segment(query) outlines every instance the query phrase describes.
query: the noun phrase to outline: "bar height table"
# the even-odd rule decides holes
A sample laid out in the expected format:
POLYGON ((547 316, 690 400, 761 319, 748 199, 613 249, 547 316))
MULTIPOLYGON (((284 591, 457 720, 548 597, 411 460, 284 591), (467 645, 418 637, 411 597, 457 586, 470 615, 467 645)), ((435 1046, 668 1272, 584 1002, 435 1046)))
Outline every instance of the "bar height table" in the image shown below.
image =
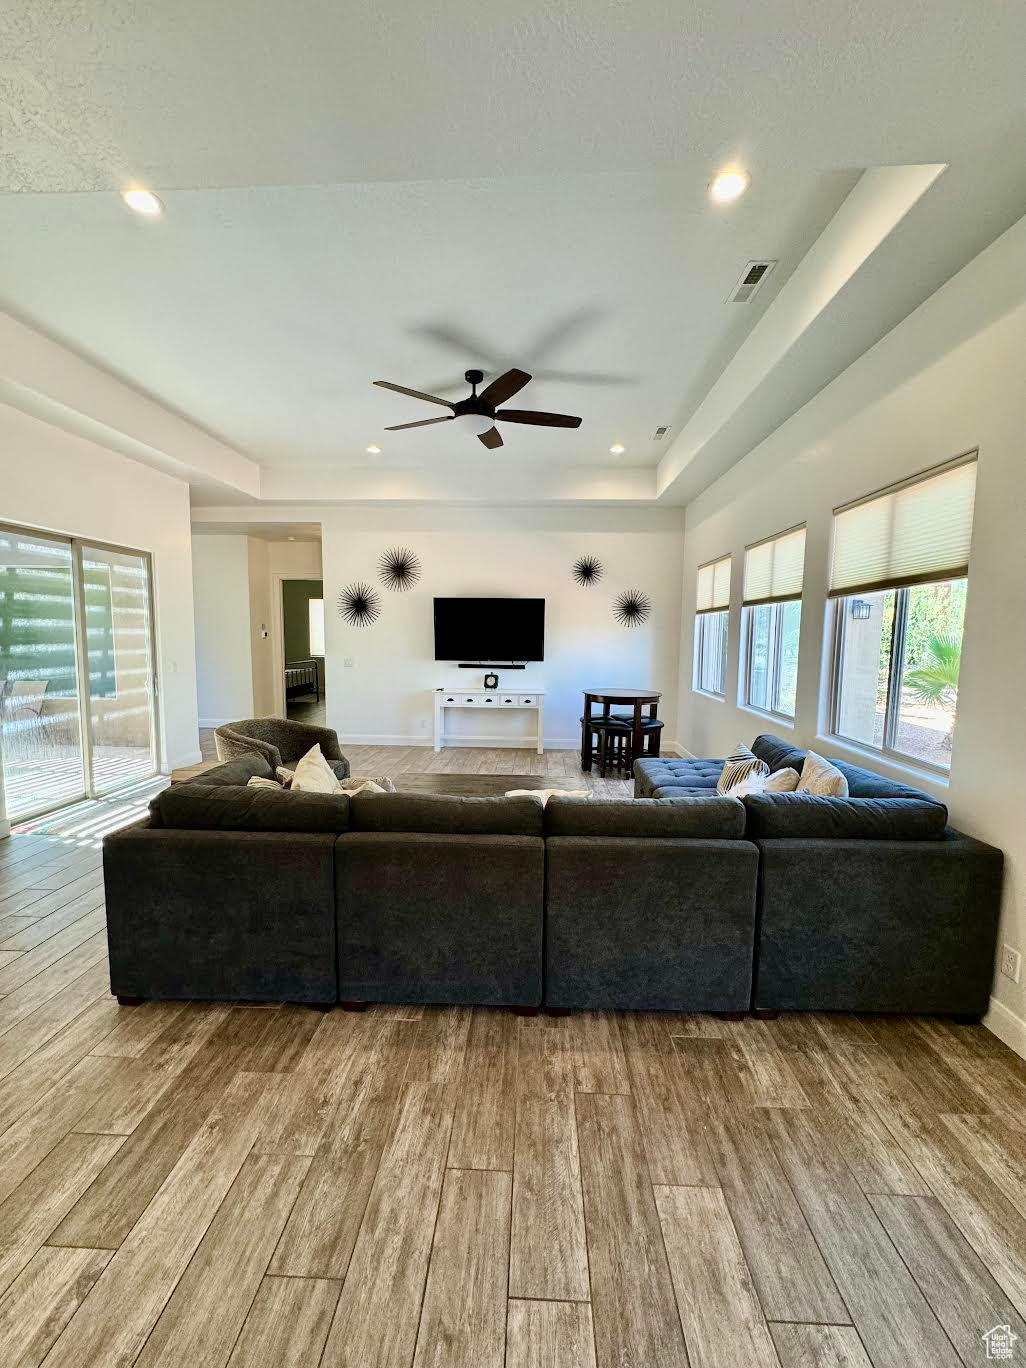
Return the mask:
POLYGON ((584 722, 582 726, 582 751, 581 756, 582 770, 590 772, 593 761, 592 730, 592 705, 597 704, 602 706, 602 717, 608 718, 612 704, 633 706, 631 764, 626 774, 627 779, 633 777, 633 760, 642 755, 643 736, 642 723, 642 709, 648 705, 650 720, 656 720, 660 692, 649 689, 625 688, 588 689, 584 693, 584 722))

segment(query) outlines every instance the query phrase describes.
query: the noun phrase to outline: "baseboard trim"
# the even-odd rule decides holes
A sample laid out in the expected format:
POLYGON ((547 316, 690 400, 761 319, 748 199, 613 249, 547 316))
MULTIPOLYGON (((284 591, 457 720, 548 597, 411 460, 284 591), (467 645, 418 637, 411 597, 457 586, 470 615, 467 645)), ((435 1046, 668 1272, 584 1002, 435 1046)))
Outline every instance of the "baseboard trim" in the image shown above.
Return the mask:
POLYGON ((1017 1054, 1026 1059, 1026 1021, 992 996, 990 1000, 989 1009, 983 1020, 983 1025, 1013 1050, 1017 1054))
POLYGON ((8 820, 4 819, 0 819, 0 839, 2 839, 10 837, 11 828, 8 820))

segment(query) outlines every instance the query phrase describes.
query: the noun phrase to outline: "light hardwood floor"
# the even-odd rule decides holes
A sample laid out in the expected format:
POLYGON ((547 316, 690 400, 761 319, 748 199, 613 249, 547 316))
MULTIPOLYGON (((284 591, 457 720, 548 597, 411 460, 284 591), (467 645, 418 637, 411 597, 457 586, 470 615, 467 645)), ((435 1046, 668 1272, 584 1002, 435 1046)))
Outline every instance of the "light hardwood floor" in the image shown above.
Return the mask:
MULTIPOLYGON (((409 1007, 323 1014, 292 1005, 151 1004, 123 1009, 109 996, 98 844, 102 832, 136 816, 147 793, 127 801, 85 805, 0 844, 0 1363, 5 1368, 85 1368, 138 1364, 154 1368, 712 1368, 900 1368, 984 1363, 983 1332, 1007 1323, 1026 1358, 1026 1065, 985 1030, 928 1019, 785 1016, 772 1022, 622 1012, 520 1018, 507 1011, 409 1007)), ((390 756, 356 757, 384 774, 390 756)))

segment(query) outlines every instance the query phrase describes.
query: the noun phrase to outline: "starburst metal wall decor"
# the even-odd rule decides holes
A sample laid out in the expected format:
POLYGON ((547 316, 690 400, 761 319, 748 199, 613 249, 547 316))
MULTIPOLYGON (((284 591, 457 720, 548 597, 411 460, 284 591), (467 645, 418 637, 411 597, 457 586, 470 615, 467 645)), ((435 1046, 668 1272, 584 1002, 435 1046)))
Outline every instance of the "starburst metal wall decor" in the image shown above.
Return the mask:
POLYGON ((573 563, 572 570, 573 577, 577 584, 583 587, 593 586, 603 575, 603 566, 595 557, 587 555, 579 558, 573 563))
POLYGON ((647 621, 651 613, 651 603, 647 596, 636 590, 627 590, 620 594, 614 602, 613 607, 614 618, 622 625, 629 628, 637 626, 647 621))
POLYGON ((369 626, 381 616, 380 597, 371 586, 362 582, 357 582, 346 587, 339 593, 337 604, 339 616, 350 625, 357 627, 369 626))
POLYGON ((384 551, 379 560, 379 574, 382 581, 388 589, 397 592, 405 592, 419 581, 421 574, 421 563, 415 553, 408 549, 396 547, 384 551))

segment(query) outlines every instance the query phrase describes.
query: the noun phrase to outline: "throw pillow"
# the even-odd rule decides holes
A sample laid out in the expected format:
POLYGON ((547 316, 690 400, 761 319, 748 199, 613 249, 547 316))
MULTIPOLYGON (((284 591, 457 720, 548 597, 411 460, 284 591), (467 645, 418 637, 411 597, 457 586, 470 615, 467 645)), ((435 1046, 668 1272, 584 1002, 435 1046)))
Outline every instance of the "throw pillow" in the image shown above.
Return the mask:
POLYGON ((283 787, 275 780, 254 776, 248 779, 247 786, 274 790, 278 792, 284 792, 283 787))
POLYGON ((308 792, 333 795, 342 791, 339 782, 320 749, 320 745, 316 744, 297 763, 291 787, 291 791, 308 792))
POLYGON ((806 756, 797 790, 816 796, 837 797, 844 798, 848 797, 848 783, 845 775, 827 760, 810 750, 806 756))
POLYGON ((765 775, 757 775, 741 782, 730 790, 730 796, 740 798, 748 794, 760 793, 793 792, 797 789, 800 779, 798 772, 790 767, 765 775))
POLYGON ((372 792, 395 792, 395 786, 392 780, 387 777, 352 776, 339 781, 340 790, 350 794, 366 790, 372 792))
POLYGON ((291 787, 294 776, 294 770, 282 766, 276 768, 275 774, 278 781, 283 788, 287 790, 291 787))
POLYGON ((509 797, 526 796, 538 800, 543 807, 552 796, 557 795, 565 797, 586 798, 591 798, 593 794, 589 791, 570 791, 559 789, 542 789, 540 790, 517 790, 507 791, 505 796, 509 797))
POLYGON ((752 752, 750 748, 739 742, 733 751, 727 758, 717 784, 717 793, 722 795, 732 791, 735 786, 755 776, 766 776, 770 774, 769 766, 752 752))

